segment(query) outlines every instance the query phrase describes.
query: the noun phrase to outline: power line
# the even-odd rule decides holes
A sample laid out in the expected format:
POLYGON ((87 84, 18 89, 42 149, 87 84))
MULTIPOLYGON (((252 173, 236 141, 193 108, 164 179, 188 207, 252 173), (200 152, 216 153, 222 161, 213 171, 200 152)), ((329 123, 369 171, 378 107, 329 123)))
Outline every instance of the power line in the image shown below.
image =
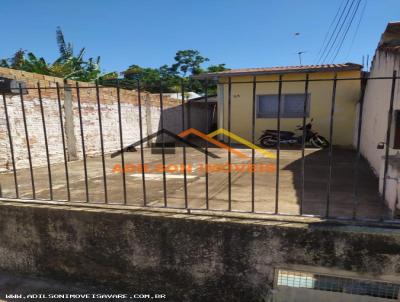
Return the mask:
POLYGON ((352 16, 344 34, 345 35, 343 35, 338 48, 337 49, 335 54, 332 60, 332 62, 334 62, 336 58, 340 51, 341 47, 342 47, 351 26, 358 11, 361 0, 358 0, 357 4, 352 16))
POLYGON ((336 23, 334 30, 332 32, 328 41, 325 45, 325 46, 317 62, 317 63, 321 63, 320 62, 326 51, 328 47, 331 42, 334 35, 337 29, 345 11, 348 5, 350 0, 346 0, 346 3, 342 10, 340 14, 340 16, 336 23))
POLYGON ((356 0, 352 0, 351 4, 349 8, 346 13, 345 17, 342 23, 341 24, 339 29, 335 36, 334 40, 325 56, 324 57, 322 61, 323 62, 325 62, 328 57, 335 46, 337 40, 339 36, 342 31, 343 27, 344 26, 351 11, 356 0))
POLYGON ((364 5, 360 14, 360 17, 357 25, 351 42, 346 58, 347 59, 352 49, 358 33, 359 28, 361 23, 367 6, 368 0, 365 0, 364 5))
POLYGON ((322 50, 323 49, 328 37, 331 30, 337 18, 338 17, 342 7, 345 1, 346 0, 343 0, 340 5, 332 21, 331 22, 327 31, 325 34, 324 39, 318 52, 317 57, 321 54, 322 50))

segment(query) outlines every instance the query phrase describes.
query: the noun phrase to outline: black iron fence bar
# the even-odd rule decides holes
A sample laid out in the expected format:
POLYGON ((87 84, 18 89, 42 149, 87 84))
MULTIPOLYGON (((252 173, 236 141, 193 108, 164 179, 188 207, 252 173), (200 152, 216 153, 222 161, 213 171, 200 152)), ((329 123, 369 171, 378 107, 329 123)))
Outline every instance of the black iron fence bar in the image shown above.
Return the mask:
POLYGON ((50 200, 53 200, 53 195, 52 176, 51 167, 49 151, 48 143, 46 126, 44 110, 43 101, 41 91, 40 83, 38 82, 37 86, 38 90, 38 94, 40 107, 41 116, 42 124, 44 139, 46 156, 47 164, 48 176, 49 190, 49 194, 50 200))
POLYGON ((78 111, 80 128, 81 140, 82 154, 84 170, 85 193, 86 198, 86 202, 89 202, 89 195, 88 176, 87 168, 86 151, 85 147, 84 130, 83 125, 82 112, 80 94, 80 89, 79 84, 77 81, 76 83, 77 99, 78 107, 78 111))
POLYGON ((139 126, 140 146, 140 153, 142 169, 141 168, 142 174, 142 178, 143 198, 143 202, 144 206, 147 206, 146 182, 144 166, 144 158, 143 137, 143 129, 142 114, 142 110, 141 93, 140 80, 137 80, 137 89, 139 117, 139 126))
MULTIPOLYGON (((391 89, 390 103, 389 107, 388 118, 387 129, 385 147, 385 152, 384 173, 383 178, 382 199, 382 204, 383 208, 386 202, 386 185, 388 169, 389 159, 390 140, 391 138, 391 128, 393 116, 393 111, 394 99, 396 84, 397 71, 395 70, 394 69, 392 78, 391 89)), ((383 216, 382 219, 384 218, 383 216)))
MULTIPOLYGON (((252 143, 254 146, 255 142, 255 138, 256 110, 256 77, 253 77, 252 98, 252 143)), ((252 161, 251 159, 252 164, 251 185, 251 212, 255 212, 255 175, 254 171, 255 163, 255 150, 256 149, 252 148, 252 161)))
POLYGON ((331 184, 332 180, 333 160, 333 132, 334 120, 335 108, 336 98, 337 80, 337 76, 335 73, 335 79, 333 80, 332 93, 331 103, 330 118, 329 139, 328 168, 328 172, 327 193, 325 217, 329 217, 330 204, 331 198, 331 184))
POLYGON ((16 168, 15 159, 14 149, 12 136, 9 118, 7 106, 6 97, 4 93, 2 93, 4 107, 4 111, 6 120, 6 124, 10 149, 12 164, 13 169, 13 173, 15 189, 16 198, 19 198, 19 192, 17 174, 16 168))
MULTIPOLYGON (((206 209, 209 209, 209 181, 208 160, 208 142, 209 141, 205 140, 205 181, 206 189, 205 193, 206 205, 206 209)), ((208 79, 206 79, 204 87, 205 95, 204 94, 205 104, 205 109, 206 115, 205 113, 206 123, 206 131, 208 134, 209 130, 209 122, 208 93, 208 79)))
POLYGON ((21 107, 23 118, 25 137, 27 146, 28 156, 29 166, 31 179, 32 195, 32 199, 36 199, 35 183, 33 169, 31 151, 30 146, 28 129, 27 125, 25 108, 24 101, 23 92, 21 82, 19 85, 20 100, 21 102, 21 107))
MULTIPOLYGON (((232 186, 231 165, 231 154, 230 150, 228 152, 228 210, 231 211, 232 209, 232 186)), ((228 82, 228 115, 227 120, 228 118, 228 132, 231 132, 231 106, 232 88, 232 84, 231 77, 229 77, 228 82)), ((230 148, 231 150, 231 138, 229 134, 228 136, 228 140, 229 150, 230 148)))
POLYGON ((58 107, 59 119, 60 123, 61 135, 63 151, 64 169, 66 182, 67 196, 67 200, 70 201, 71 199, 70 189, 69 176, 68 163, 66 147, 65 141, 64 126, 63 118, 62 113, 61 97, 60 92, 59 83, 56 83, 57 93, 57 99, 58 107))
POLYGON ((306 120, 307 116, 308 100, 309 74, 306 74, 305 85, 304 96, 303 113, 302 128, 303 126, 302 143, 302 151, 301 172, 301 189, 300 210, 300 215, 302 215, 303 211, 305 187, 305 145, 307 132, 306 129, 306 120))
POLYGON ((102 116, 101 112, 100 95, 98 81, 96 81, 96 97, 98 113, 99 130, 100 140, 101 155, 102 163, 103 180, 104 192, 104 197, 105 203, 108 203, 108 193, 107 186, 106 165, 105 161, 104 142, 103 130, 102 121, 102 116))
MULTIPOLYGON (((120 92, 119 80, 117 80, 117 88, 116 86, 117 96, 118 116, 119 129, 120 149, 123 150, 124 148, 123 134, 122 121, 121 105, 120 92)), ((127 203, 127 193, 126 182, 125 161, 125 156, 124 152, 121 152, 121 163, 123 171, 122 176, 123 196, 123 201, 126 206, 127 203)))
POLYGON ((162 132, 161 134, 161 138, 162 162, 163 170, 162 168, 163 180, 163 189, 164 203, 164 207, 168 207, 167 194, 166 173, 166 168, 165 170, 166 165, 165 150, 164 143, 165 145, 164 130, 164 121, 163 102, 162 81, 160 81, 160 91, 159 95, 160 99, 160 124, 162 132))
POLYGON ((353 208, 352 219, 355 220, 357 219, 357 213, 356 213, 358 206, 358 184, 359 168, 359 164, 361 157, 361 148, 360 150, 361 142, 362 125, 363 115, 363 110, 365 90, 366 90, 368 80, 365 76, 361 80, 361 92, 359 104, 358 121, 357 138, 356 153, 356 157, 354 169, 353 193, 354 200, 353 201, 353 208))
MULTIPOLYGON (((184 143, 182 148, 183 156, 183 162, 184 170, 183 168, 184 176, 184 196, 185 208, 188 208, 188 198, 187 177, 187 172, 186 168, 187 168, 186 147, 184 143)), ((184 81, 185 80, 181 79, 181 105, 182 109, 181 113, 182 125, 182 131, 186 131, 185 122, 185 99, 184 95, 185 91, 184 85, 184 81)))
POLYGON ((281 144, 280 140, 281 136, 281 113, 282 85, 282 75, 279 76, 278 87, 278 102, 277 107, 278 105, 277 112, 277 127, 278 135, 277 140, 276 161, 276 172, 275 203, 275 207, 274 214, 279 214, 279 193, 280 171, 280 150, 281 144))

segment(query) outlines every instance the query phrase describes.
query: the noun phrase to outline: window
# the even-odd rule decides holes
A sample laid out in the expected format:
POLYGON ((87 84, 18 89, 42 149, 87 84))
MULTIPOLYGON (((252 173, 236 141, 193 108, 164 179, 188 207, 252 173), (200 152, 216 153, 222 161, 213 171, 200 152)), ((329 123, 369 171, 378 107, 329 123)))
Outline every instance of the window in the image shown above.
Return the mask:
POLYGON ((279 287, 306 288, 311 290, 315 290, 350 294, 355 295, 378 297, 383 298, 397 300, 400 296, 400 284, 387 282, 353 278, 336 276, 316 273, 281 269, 278 269, 277 279, 275 284, 279 287))
MULTIPOLYGON (((304 109, 304 94, 281 94, 281 109, 280 116, 284 118, 302 118, 304 109)), ((257 95, 257 118, 278 118, 278 95, 257 95)), ((308 94, 307 100, 306 117, 310 116, 309 115, 310 107, 310 94, 308 94)))

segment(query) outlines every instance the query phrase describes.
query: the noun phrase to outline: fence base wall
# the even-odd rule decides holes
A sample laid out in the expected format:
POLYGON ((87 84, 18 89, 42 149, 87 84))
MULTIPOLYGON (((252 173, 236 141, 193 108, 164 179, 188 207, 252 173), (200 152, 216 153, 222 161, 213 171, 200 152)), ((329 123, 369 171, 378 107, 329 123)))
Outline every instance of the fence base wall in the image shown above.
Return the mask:
POLYGON ((333 272, 339 270, 350 271, 354 274, 382 279, 400 280, 400 229, 389 228, 331 225, 321 222, 305 223, 208 216, 146 211, 136 211, 30 204, 2 201, 0 205, 0 270, 71 281, 90 282, 105 286, 138 292, 167 294, 168 301, 267 301, 274 283, 274 270, 278 267, 289 267, 297 265, 323 268, 333 272))

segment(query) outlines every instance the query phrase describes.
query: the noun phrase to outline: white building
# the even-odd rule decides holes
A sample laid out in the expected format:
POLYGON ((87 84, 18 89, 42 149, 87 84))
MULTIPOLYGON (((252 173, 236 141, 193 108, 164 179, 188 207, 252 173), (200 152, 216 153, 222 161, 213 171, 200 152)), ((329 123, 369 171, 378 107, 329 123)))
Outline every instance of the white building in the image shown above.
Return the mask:
MULTIPOLYGON (((379 150, 377 146, 386 141, 391 94, 392 83, 392 79, 370 79, 367 84, 364 99, 363 116, 360 148, 361 146, 361 153, 369 162, 375 173, 380 178, 380 191, 383 192, 383 182, 385 166, 385 148, 379 150)), ((389 146, 389 155, 385 194, 387 204, 392 211, 394 215, 399 214, 400 208, 399 201, 400 183, 400 147, 396 140, 400 138, 400 126, 395 127, 400 124, 400 116, 398 110, 400 110, 399 80, 397 80, 394 96, 394 109, 392 117, 389 146)), ((392 77, 395 69, 400 76, 400 22, 394 22, 388 24, 386 29, 382 36, 377 48, 372 62, 369 76, 370 78, 385 77, 392 77)))

